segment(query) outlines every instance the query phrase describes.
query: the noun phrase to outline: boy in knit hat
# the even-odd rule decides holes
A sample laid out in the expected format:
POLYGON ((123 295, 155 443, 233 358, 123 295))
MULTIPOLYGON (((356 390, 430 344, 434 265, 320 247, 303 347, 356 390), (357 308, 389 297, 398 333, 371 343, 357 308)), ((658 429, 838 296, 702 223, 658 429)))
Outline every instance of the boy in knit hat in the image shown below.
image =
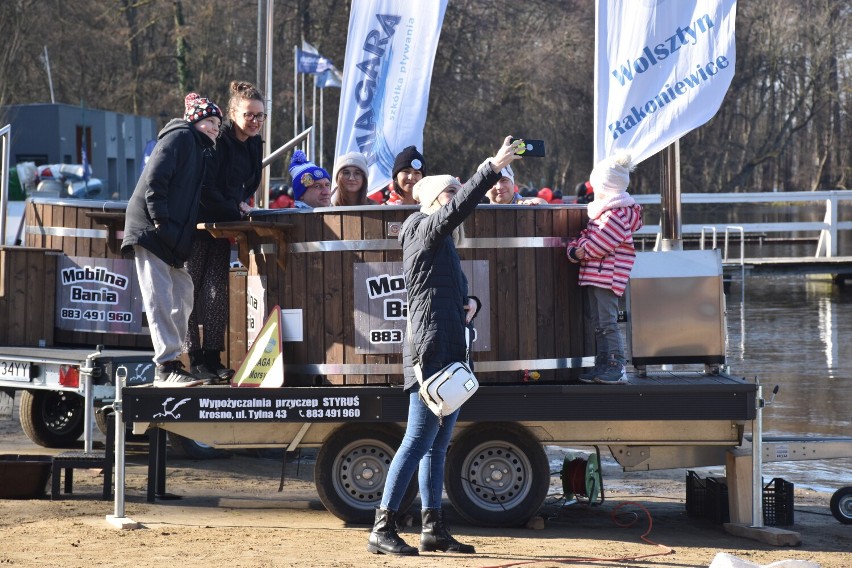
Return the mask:
POLYGON ((319 207, 329 207, 331 203, 331 177, 327 171, 308 160, 303 151, 297 149, 293 155, 289 169, 290 174, 292 178, 295 203, 295 209, 311 209, 319 207))
POLYGON ((192 92, 185 99, 185 113, 183 119, 173 119, 158 133, 158 141, 128 203, 122 252, 133 256, 153 344, 156 367, 154 386, 175 387, 193 386, 203 382, 184 370, 179 358, 188 327, 188 321, 193 305, 193 282, 184 265, 191 252, 191 246, 207 164, 213 159, 213 151, 221 123, 222 112, 213 102, 192 92))
POLYGON ((596 344, 595 368, 579 376, 582 382, 604 384, 623 384, 627 382, 623 341, 617 324, 618 312, 618 298, 623 295, 635 260, 633 233, 642 227, 641 208, 627 192, 630 171, 634 168, 630 155, 620 154, 602 160, 594 168, 589 180, 595 192, 595 199, 586 206, 590 221, 578 238, 568 244, 567 254, 570 261, 580 265, 579 285, 585 287, 587 312, 592 319, 596 344))

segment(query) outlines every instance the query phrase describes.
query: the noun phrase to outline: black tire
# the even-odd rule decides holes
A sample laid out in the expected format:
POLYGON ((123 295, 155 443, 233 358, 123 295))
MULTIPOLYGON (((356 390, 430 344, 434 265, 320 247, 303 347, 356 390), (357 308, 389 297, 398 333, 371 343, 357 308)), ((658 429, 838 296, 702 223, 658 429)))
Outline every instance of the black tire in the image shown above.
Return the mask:
POLYGON ((472 524, 489 527, 511 527, 523 525, 537 512, 546 498, 550 482, 550 467, 543 447, 528 431, 517 425, 501 423, 473 425, 461 432, 449 450, 445 475, 445 487, 450 500, 458 514, 472 524))
POLYGON ((205 460, 216 459, 230 457, 229 451, 216 448, 171 432, 169 432, 168 437, 171 457, 188 459, 205 460))
POLYGON ((852 486, 847 486, 836 491, 832 496, 830 502, 830 508, 833 515, 837 520, 843 524, 852 524, 852 486))
POLYGON ((60 391, 26 391, 22 392, 20 407, 20 423, 25 434, 35 443, 41 446, 51 448, 69 448, 73 447, 84 431, 84 398, 76 394, 60 391))
MULTIPOLYGON (((389 467, 403 437, 403 432, 394 425, 372 424, 352 424, 342 426, 335 430, 322 445, 317 455, 314 474, 316 488, 321 501, 328 511, 345 522, 355 524, 373 524, 375 517, 375 510, 380 504, 389 467)), ((411 507, 418 490, 416 474, 406 491, 399 512, 405 512, 411 507)))

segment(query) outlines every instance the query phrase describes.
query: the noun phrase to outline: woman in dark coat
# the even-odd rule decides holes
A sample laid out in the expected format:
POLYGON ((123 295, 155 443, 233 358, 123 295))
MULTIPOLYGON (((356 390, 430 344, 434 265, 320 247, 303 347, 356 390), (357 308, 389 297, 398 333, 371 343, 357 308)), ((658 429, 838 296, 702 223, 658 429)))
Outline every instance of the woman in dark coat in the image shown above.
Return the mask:
MULTIPOLYGON (((246 202, 255 192, 261 181, 262 142, 260 131, 266 116, 263 95, 249 82, 231 81, 227 112, 228 122, 223 128, 217 145, 215 166, 208 174, 199 209, 198 223, 238 221, 248 209, 246 202)), ((223 350, 229 310, 228 291, 231 245, 229 239, 213 238, 208 231, 195 231, 191 255, 186 264, 194 284, 194 307, 190 318, 183 351, 189 353, 190 371, 210 384, 227 384, 235 372, 222 364, 220 354, 223 350), (199 326, 204 330, 202 339, 199 326)))
POLYGON ((468 287, 454 243, 454 234, 500 177, 500 171, 518 157, 515 152, 520 141, 512 142, 509 136, 494 157, 490 158, 464 186, 450 175, 424 177, 414 188, 414 195, 422 207, 404 222, 399 237, 403 250, 403 273, 408 296, 409 337, 404 345, 404 387, 409 397, 409 412, 405 436, 391 463, 382 499, 366 549, 375 554, 417 555, 417 549, 406 544, 396 532, 396 520, 406 488, 417 469, 422 507, 422 528, 420 551, 476 552, 473 547, 456 541, 446 530, 441 513, 445 456, 459 412, 438 419, 419 398, 415 366, 419 365, 423 377, 428 377, 450 363, 465 360, 466 351, 465 328, 473 318, 477 309, 477 302, 468 296, 468 287))

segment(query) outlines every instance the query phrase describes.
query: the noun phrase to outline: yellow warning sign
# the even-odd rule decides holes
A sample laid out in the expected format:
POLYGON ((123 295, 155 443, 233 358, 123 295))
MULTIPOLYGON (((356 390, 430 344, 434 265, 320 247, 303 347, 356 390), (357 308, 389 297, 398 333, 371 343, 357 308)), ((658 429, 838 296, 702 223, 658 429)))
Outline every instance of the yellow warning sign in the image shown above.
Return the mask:
POLYGON ((284 379, 284 366, 281 335, 282 323, 281 308, 275 305, 231 382, 231 387, 282 387, 284 379))

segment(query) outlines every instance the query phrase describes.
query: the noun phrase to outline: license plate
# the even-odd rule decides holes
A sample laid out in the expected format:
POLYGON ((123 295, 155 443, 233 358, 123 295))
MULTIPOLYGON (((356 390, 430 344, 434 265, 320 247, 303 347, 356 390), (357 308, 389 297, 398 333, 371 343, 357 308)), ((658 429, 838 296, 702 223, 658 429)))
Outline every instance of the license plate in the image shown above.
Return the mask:
POLYGON ((0 380, 6 380, 26 382, 30 382, 30 363, 16 361, 0 360, 0 380))

